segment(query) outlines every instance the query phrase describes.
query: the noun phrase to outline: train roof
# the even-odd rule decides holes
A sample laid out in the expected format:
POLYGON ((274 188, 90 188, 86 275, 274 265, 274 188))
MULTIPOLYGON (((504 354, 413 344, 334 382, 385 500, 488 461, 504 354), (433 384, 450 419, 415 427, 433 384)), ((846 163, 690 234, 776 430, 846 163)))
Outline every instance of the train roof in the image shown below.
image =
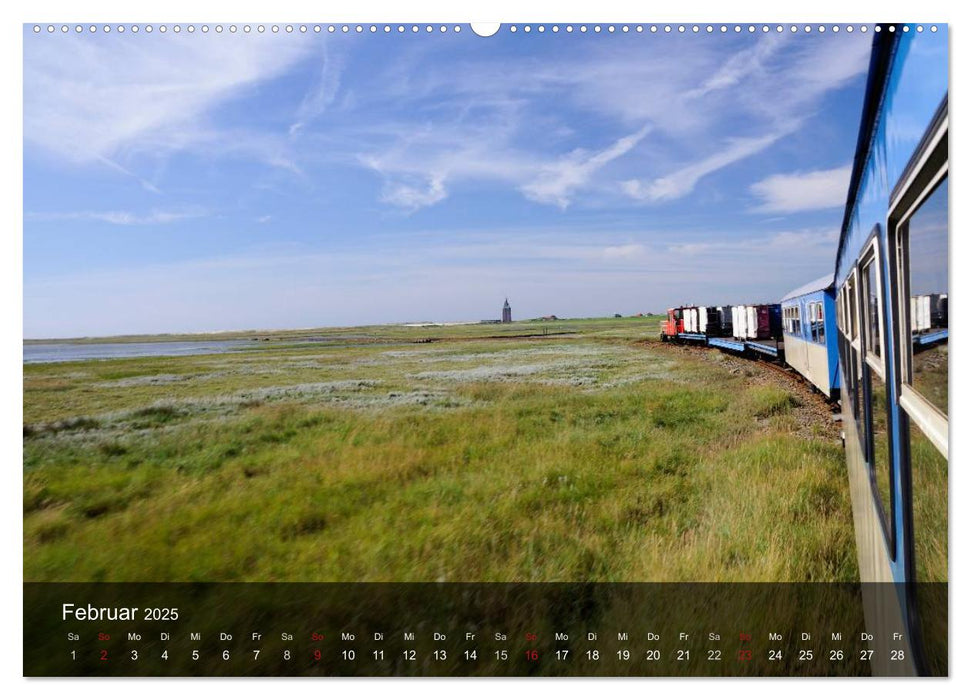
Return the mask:
POLYGON ((824 290, 834 285, 834 274, 830 273, 822 277, 791 291, 782 298, 783 301, 803 296, 807 294, 819 291, 824 290))
POLYGON ((885 229, 887 211, 903 176, 915 165, 921 142, 933 135, 941 119, 947 116, 948 84, 947 55, 948 40, 946 25, 936 34, 920 34, 921 49, 914 49, 918 33, 899 31, 905 27, 913 29, 914 25, 884 24, 874 33, 860 126, 835 261, 836 280, 842 282, 877 223, 885 229), (923 137, 912 125, 927 124, 923 137))
POLYGON ((854 157, 837 252, 837 268, 850 228, 873 139, 876 131, 875 127, 883 107, 883 99, 889 72, 898 43, 899 33, 882 31, 873 35, 871 54, 865 90, 861 120, 854 157))

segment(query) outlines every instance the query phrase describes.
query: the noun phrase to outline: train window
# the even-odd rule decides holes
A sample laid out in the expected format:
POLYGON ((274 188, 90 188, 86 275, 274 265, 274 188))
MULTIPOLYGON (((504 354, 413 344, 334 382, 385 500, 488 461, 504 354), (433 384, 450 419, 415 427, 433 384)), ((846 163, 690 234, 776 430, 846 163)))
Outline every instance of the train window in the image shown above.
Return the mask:
MULTIPOLYGON (((843 364, 845 382, 850 401, 850 408, 854 419, 859 421, 862 414, 862 399, 861 390, 862 368, 859 353, 859 341, 857 333, 857 324, 856 273, 854 269, 848 276, 841 290, 844 307, 845 327, 844 353, 843 364)), ((867 441, 864 440, 861 448, 866 458, 868 451, 867 441)))
POLYGON ((821 344, 825 344, 826 340, 824 318, 823 305, 820 301, 814 304, 812 315, 811 316, 813 327, 813 335, 816 342, 821 344))
POLYGON ((873 481, 876 488, 880 508, 889 532, 891 532, 893 506, 892 493, 892 468, 889 443, 887 389, 886 382, 868 365, 864 370, 869 392, 869 418, 870 434, 868 460, 871 467, 873 481))
POLYGON ((878 261, 875 256, 865 264, 862 272, 865 327, 866 354, 869 362, 871 356, 878 360, 875 368, 882 375, 882 365, 879 361, 883 354, 882 349, 881 316, 880 312, 881 300, 878 278, 878 261))
POLYGON ((824 342, 824 333, 821 321, 822 315, 821 311, 822 307, 819 302, 810 302, 807 306, 807 322, 809 325, 809 334, 813 342, 818 343, 824 342))
POLYGON ((904 445, 901 454, 910 488, 904 492, 909 508, 907 539, 911 559, 908 573, 915 581, 918 643, 928 670, 947 672, 947 587, 939 584, 948 580, 948 329, 949 255, 948 238, 948 119, 946 97, 911 161, 915 165, 894 188, 889 218, 898 288, 894 290, 898 324, 894 331, 901 349, 897 361, 901 376, 899 400, 904 445))
POLYGON ((892 469, 890 441, 888 391, 883 370, 883 335, 882 300, 879 270, 880 261, 878 239, 874 239, 870 249, 860 266, 863 349, 865 361, 862 368, 865 402, 865 421, 867 428, 867 459, 879 509, 883 517, 891 552, 895 551, 892 523, 894 510, 892 469))
POLYGON ((843 301, 842 289, 837 295, 835 300, 836 312, 837 329, 845 333, 843 301))
POLYGON ((792 306, 783 308, 783 313, 784 327, 787 333, 794 335, 799 335, 801 330, 800 327, 800 315, 798 306, 792 306))
POLYGON ((846 285, 846 298, 849 314, 849 338, 853 341, 857 341, 858 337, 858 321, 856 291, 856 277, 855 272, 848 278, 846 285))
POLYGON ((911 345, 912 349, 909 367, 905 368, 905 374, 912 388, 946 417, 948 410, 948 293, 949 289, 948 266, 948 181, 946 176, 898 230, 900 243, 904 250, 903 260, 909 273, 909 307, 902 310, 910 312, 911 345))
POLYGON ((848 307, 846 289, 844 286, 841 290, 839 301, 839 308, 842 317, 840 323, 840 328, 845 336, 848 332, 847 323, 848 315, 847 311, 848 307))

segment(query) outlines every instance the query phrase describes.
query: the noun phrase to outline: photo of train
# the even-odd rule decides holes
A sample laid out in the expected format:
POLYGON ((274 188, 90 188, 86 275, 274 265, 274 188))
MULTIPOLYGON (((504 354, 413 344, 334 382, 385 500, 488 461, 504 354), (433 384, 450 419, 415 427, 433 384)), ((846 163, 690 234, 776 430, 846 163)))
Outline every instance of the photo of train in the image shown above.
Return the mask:
POLYGON ((483 35, 470 24, 23 24, 23 147, 21 368, 20 441, 24 675, 792 677, 949 676, 949 29, 947 24, 499 24, 483 35), (145 620, 78 617, 74 612, 140 607, 145 620))
POLYGON ((948 105, 948 78, 918 45, 914 26, 882 25, 875 32, 857 148, 832 272, 785 295, 778 303, 725 307, 681 307, 669 309, 660 334, 663 341, 700 344, 756 358, 774 360, 796 371, 830 400, 839 404, 868 631, 878 636, 903 627, 908 630, 908 671, 914 674, 947 674, 947 592, 948 568, 948 105), (866 588, 867 583, 896 584, 866 588))

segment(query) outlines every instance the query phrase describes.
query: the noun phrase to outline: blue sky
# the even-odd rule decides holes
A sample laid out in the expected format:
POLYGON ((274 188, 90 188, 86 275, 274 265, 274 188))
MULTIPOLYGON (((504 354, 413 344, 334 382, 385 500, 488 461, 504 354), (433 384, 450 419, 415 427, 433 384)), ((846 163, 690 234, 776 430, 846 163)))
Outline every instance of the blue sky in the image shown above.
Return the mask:
POLYGON ((481 39, 465 28, 459 34, 175 34, 24 34, 24 336, 49 337, 497 318, 507 295, 516 318, 656 312, 676 303, 722 304, 770 300, 831 270, 858 127, 871 38, 861 34, 653 34, 508 33, 481 39))

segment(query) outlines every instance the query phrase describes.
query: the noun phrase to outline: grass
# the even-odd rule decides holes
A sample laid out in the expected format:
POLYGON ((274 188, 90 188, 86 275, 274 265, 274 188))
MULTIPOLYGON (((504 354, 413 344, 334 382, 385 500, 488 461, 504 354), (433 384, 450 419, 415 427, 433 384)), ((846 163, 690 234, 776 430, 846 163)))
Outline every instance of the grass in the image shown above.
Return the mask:
POLYGON ((543 324, 517 324, 515 337, 489 337, 506 328, 487 326, 355 329, 351 341, 335 334, 315 342, 274 342, 235 354, 24 365, 24 576, 27 581, 848 581, 857 579, 851 515, 840 445, 832 439, 801 437, 793 411, 801 400, 783 387, 757 383, 699 355, 687 355, 656 343, 657 318, 559 322, 569 335, 542 335, 543 324))

